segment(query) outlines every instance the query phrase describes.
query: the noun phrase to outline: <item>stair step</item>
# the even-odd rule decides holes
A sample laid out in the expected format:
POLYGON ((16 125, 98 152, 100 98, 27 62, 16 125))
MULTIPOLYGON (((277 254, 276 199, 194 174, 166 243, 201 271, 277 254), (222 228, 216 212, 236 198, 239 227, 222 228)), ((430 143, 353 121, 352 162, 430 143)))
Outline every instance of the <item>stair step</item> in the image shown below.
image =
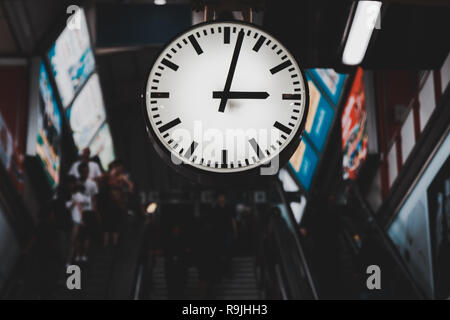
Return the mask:
MULTIPOLYGON (((234 257, 231 261, 231 268, 232 274, 230 278, 225 278, 215 286, 217 299, 230 300, 254 300, 260 297, 258 285, 256 279, 255 270, 255 259, 252 257, 234 257)), ((167 286, 165 274, 164 258, 161 257, 156 259, 153 266, 151 298, 155 300, 163 300, 167 299, 167 286)), ((186 299, 191 300, 200 299, 199 274, 196 266, 190 266, 187 271, 187 278, 185 290, 186 299)))

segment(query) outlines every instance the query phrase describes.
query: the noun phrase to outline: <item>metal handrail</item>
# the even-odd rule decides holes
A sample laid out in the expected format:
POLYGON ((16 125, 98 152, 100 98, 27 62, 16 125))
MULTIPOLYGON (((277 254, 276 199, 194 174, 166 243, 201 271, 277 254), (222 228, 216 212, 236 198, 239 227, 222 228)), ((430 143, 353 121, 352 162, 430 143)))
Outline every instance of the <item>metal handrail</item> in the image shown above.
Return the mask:
MULTIPOLYGON (((293 235, 295 243, 302 265, 302 267, 305 273, 308 284, 311 290, 312 295, 315 300, 318 300, 319 298, 309 265, 306 259, 305 250, 304 250, 300 240, 299 229, 297 228, 293 228, 293 235)), ((289 219, 292 225, 295 226, 297 225, 294 215, 290 206, 286 199, 281 183, 278 179, 276 184, 277 190, 287 210, 289 219)))

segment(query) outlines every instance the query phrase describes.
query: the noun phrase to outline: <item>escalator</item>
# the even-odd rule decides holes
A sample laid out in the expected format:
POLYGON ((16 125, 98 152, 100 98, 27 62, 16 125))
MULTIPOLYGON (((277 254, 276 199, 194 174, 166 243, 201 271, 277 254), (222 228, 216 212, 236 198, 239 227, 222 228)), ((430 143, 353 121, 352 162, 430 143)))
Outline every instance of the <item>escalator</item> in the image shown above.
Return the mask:
MULTIPOLYGON (((220 300, 256 300, 260 299, 260 291, 257 283, 254 258, 250 257, 233 257, 231 262, 232 276, 224 279, 215 286, 215 299, 220 300)), ((150 300, 167 300, 168 296, 164 268, 164 258, 160 257, 156 259, 152 277, 152 289, 150 295, 150 300)), ((184 294, 187 300, 200 300, 200 282, 197 268, 193 266, 189 266, 187 273, 187 280, 184 294)))
MULTIPOLYGON (((220 300, 244 300, 275 299, 288 300, 317 299, 318 296, 308 263, 296 229, 293 223, 293 215, 290 208, 287 204, 281 189, 274 185, 273 191, 274 197, 262 206, 255 210, 257 214, 252 226, 255 234, 254 245, 248 246, 251 250, 242 250, 243 243, 238 244, 231 259, 231 272, 222 275, 218 281, 214 284, 212 298, 220 300)), ((140 267, 142 275, 135 287, 139 289, 135 293, 135 299, 165 300, 169 298, 164 256, 160 250, 162 246, 160 242, 157 249, 150 250, 146 248, 142 255, 140 267)), ((194 258, 181 258, 186 260, 186 277, 181 282, 181 299, 194 300, 203 299, 199 275, 198 257, 194 254, 194 258)), ((200 238, 199 234, 194 232, 193 238, 200 238)), ((186 208, 176 210, 186 212, 186 208)), ((190 224, 184 220, 184 221, 185 226, 190 224)), ((153 228, 152 233, 158 232, 153 228)))
POLYGON ((65 273, 65 268, 61 259, 48 260, 45 256, 41 256, 42 252, 31 249, 30 253, 22 257, 17 269, 19 270, 5 299, 35 299, 88 300, 111 299, 132 299, 138 269, 137 268, 139 260, 145 227, 145 220, 139 217, 127 217, 123 223, 118 245, 104 248, 100 239, 92 243, 88 262, 80 262, 76 263, 81 269, 81 290, 69 290, 66 285, 66 281, 69 275, 65 273), (49 268, 47 273, 42 274, 43 267, 49 268), (42 289, 43 283, 47 286, 44 293, 42 289))

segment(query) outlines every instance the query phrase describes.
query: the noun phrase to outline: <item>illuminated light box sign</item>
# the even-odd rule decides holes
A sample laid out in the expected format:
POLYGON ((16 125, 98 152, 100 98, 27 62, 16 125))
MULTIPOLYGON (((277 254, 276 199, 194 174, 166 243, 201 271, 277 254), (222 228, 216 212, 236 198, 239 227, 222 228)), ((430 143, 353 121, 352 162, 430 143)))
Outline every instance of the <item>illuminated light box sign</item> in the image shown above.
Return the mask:
POLYGON ((342 93, 347 75, 343 74, 339 74, 332 69, 309 69, 308 71, 314 79, 314 80, 318 82, 335 106, 338 104, 342 93))
POLYGON ((289 167, 295 174, 299 183, 306 192, 310 190, 316 170, 329 137, 330 131, 335 121, 337 111, 348 75, 340 74, 331 69, 309 69, 305 71, 308 84, 310 97, 309 102, 309 110, 303 139, 298 149, 289 162, 289 167))
POLYGON ((39 159, 46 172, 49 182, 52 187, 56 186, 59 182, 60 162, 60 156, 62 120, 54 95, 52 87, 50 85, 48 75, 42 62, 40 63, 39 87, 43 103, 40 104, 38 115, 38 126, 36 152, 39 159))
POLYGON ((100 86, 99 78, 97 74, 93 74, 74 101, 71 107, 67 112, 68 117, 71 129, 72 129, 74 141, 78 149, 81 150, 86 147, 88 147, 95 135, 106 119, 104 103, 100 86))
POLYGON ((48 56, 57 87, 59 93, 64 107, 68 107, 70 103, 95 68, 95 61, 93 52, 91 46, 88 28, 85 15, 84 10, 80 9, 73 17, 73 21, 78 24, 79 28, 70 29, 66 27, 48 52, 48 56))
POLYGON ((307 75, 310 97, 309 112, 305 129, 306 134, 319 152, 321 153, 328 138, 328 134, 334 119, 335 111, 321 93, 317 87, 307 75))
POLYGON ((361 68, 359 68, 355 76, 350 93, 345 104, 341 119, 342 131, 343 166, 344 175, 344 179, 356 179, 359 171, 364 161, 366 160, 368 152, 367 114, 365 106, 365 99, 363 79, 363 72, 361 68))
POLYGON ((91 152, 91 156, 98 156, 102 165, 105 170, 108 170, 110 164, 115 158, 113 143, 108 124, 104 124, 92 141, 89 147, 91 152))
POLYGON ((306 191, 309 191, 319 160, 318 156, 306 140, 304 138, 301 142, 294 154, 289 161, 289 165, 295 174, 301 184, 306 191))

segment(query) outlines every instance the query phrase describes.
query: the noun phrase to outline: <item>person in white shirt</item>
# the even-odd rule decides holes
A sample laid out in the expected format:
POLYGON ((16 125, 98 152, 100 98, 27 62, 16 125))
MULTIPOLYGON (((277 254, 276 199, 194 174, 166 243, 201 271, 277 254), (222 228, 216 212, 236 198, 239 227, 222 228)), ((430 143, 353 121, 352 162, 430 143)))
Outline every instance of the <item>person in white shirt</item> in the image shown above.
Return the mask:
POLYGON ((79 239, 80 228, 83 222, 83 210, 82 206, 84 199, 84 197, 80 190, 78 186, 76 177, 69 175, 66 182, 71 195, 70 199, 65 203, 66 207, 70 210, 72 219, 72 226, 71 241, 69 251, 67 257, 67 265, 72 264, 73 257, 78 249, 78 245, 79 239))
POLYGON ((76 178, 80 178, 79 170, 78 166, 82 163, 87 163, 89 167, 89 173, 88 178, 91 180, 97 181, 103 174, 99 164, 91 160, 90 157, 91 153, 89 148, 86 148, 81 151, 80 159, 75 162, 71 167, 69 174, 75 176, 76 178))
POLYGON ((86 263, 89 249, 90 240, 98 235, 99 223, 100 220, 97 208, 97 196, 99 192, 97 184, 94 180, 89 179, 89 164, 83 162, 78 165, 79 177, 79 184, 82 190, 83 199, 82 206, 83 225, 81 235, 81 243, 82 251, 81 260, 86 263))

